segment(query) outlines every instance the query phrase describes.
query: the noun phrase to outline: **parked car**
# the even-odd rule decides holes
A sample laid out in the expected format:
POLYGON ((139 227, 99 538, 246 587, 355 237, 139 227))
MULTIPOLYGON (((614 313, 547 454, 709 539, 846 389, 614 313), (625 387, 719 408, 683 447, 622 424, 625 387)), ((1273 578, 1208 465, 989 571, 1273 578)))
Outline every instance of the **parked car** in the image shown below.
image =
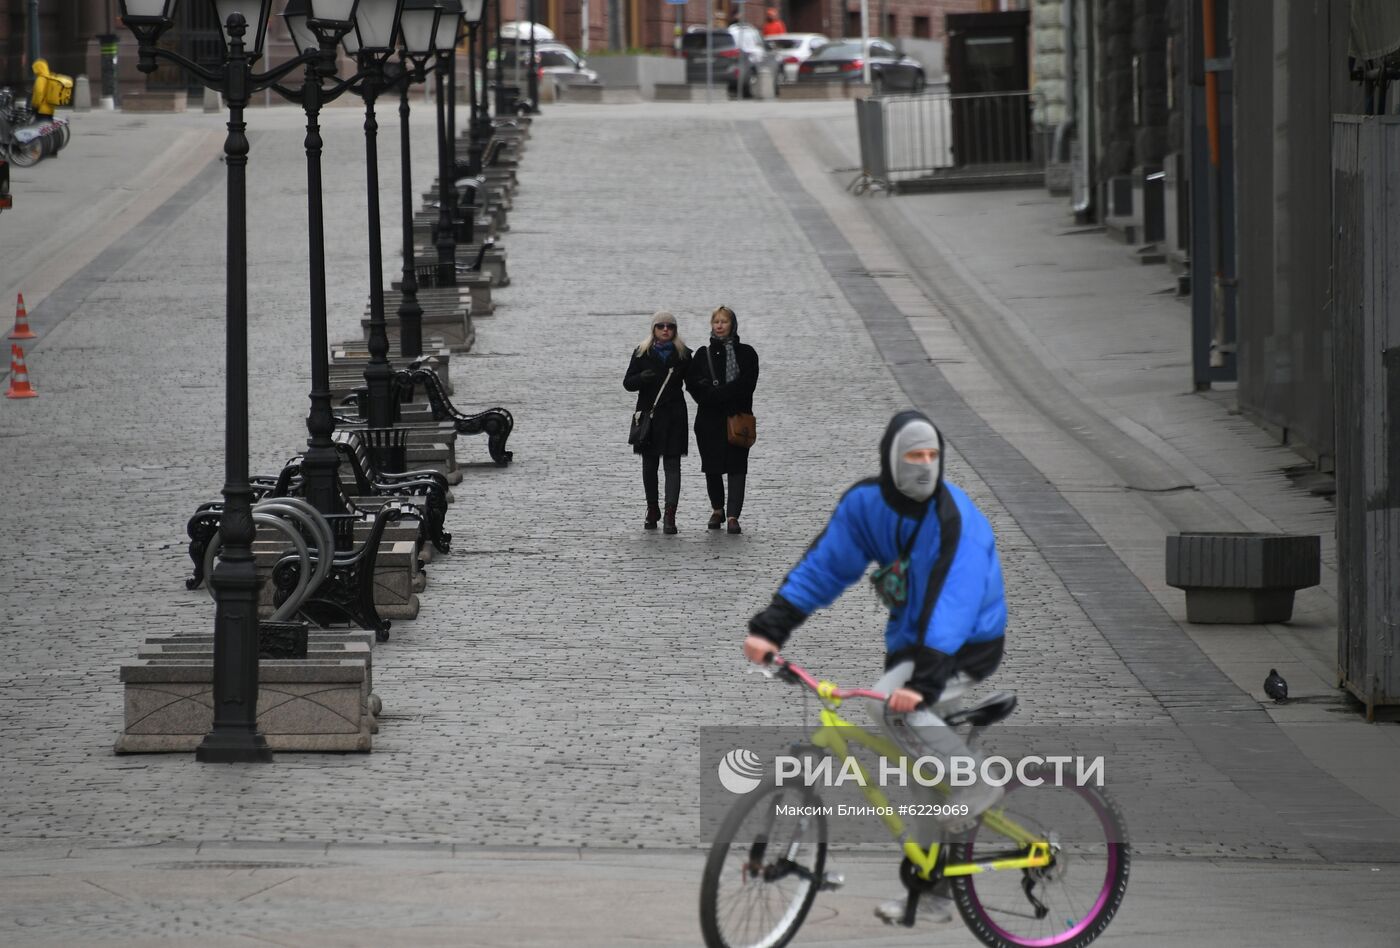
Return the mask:
POLYGON ((0 210, 13 207, 9 186, 10 177, 8 164, 4 158, 0 158, 0 210))
MULTIPOLYGON (((587 62, 566 45, 558 42, 545 42, 537 39, 535 45, 535 67, 541 79, 550 78, 558 85, 597 85, 600 81, 596 72, 587 67, 587 62)), ((521 65, 520 78, 521 83, 528 81, 523 65, 529 58, 529 45, 509 43, 501 46, 501 61, 507 78, 513 78, 517 67, 517 49, 521 65)), ((493 78, 497 63, 493 61, 488 72, 493 78)))
POLYGON ((512 40, 519 39, 529 41, 533 26, 534 39, 538 45, 542 41, 557 41, 556 37, 552 30, 543 24, 533 24, 529 21, 508 21, 501 24, 499 34, 502 40, 512 40))
POLYGON ((815 51, 830 42, 829 38, 820 33, 784 33, 764 37, 765 44, 778 56, 783 72, 784 80, 791 82, 796 81, 801 63, 806 61, 815 51))
POLYGON ((766 65, 774 70, 775 86, 782 82, 777 55, 764 44, 762 35, 756 27, 746 23, 735 23, 726 28, 691 27, 681 38, 681 53, 686 63, 686 78, 688 83, 705 83, 711 70, 714 82, 725 84, 731 94, 751 97, 754 93, 758 70, 766 65))
POLYGON ((922 92, 927 81, 922 65, 883 40, 873 39, 868 42, 864 56, 860 39, 844 38, 821 48, 799 66, 798 82, 861 81, 865 60, 869 59, 872 88, 876 94, 887 92, 922 92))

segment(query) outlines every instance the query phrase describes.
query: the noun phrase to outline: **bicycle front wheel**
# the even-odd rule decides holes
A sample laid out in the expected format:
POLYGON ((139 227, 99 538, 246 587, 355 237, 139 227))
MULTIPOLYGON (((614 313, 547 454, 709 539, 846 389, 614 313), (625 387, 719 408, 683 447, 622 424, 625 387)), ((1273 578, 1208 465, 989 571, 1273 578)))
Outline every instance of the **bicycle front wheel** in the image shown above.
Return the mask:
POLYGON ((782 948, 798 931, 822 884, 827 847, 827 826, 819 796, 807 788, 784 788, 769 781, 736 802, 718 832, 705 866, 700 899, 701 928, 707 948, 782 948))
MULTIPOLYGON (((1010 784, 998 813, 1008 822, 1050 843, 1052 862, 1045 868, 989 871, 953 878, 954 901, 970 930, 985 945, 1000 948, 1084 948, 1099 937, 1115 915, 1125 896, 1129 873, 1130 851, 1121 816, 1113 802, 1096 787, 1055 786, 1052 773, 1028 774, 1029 780, 1010 784), (1033 784, 1036 777, 1045 779, 1039 786, 1033 784)), ((983 821, 964 839, 952 844, 949 863, 974 863, 1008 855, 1018 847, 983 821)))
POLYGON ((35 164, 43 157, 43 146, 41 140, 36 139, 26 143, 15 142, 8 146, 9 160, 18 167, 27 167, 35 164))

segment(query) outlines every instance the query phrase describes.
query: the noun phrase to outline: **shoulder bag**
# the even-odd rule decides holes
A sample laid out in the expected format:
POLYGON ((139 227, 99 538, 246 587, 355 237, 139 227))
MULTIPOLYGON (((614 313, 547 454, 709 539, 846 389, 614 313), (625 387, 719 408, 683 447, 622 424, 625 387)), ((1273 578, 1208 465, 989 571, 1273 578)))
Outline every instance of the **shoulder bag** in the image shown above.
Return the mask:
POLYGON ((659 388, 650 410, 637 410, 632 415, 627 443, 638 447, 645 448, 649 445, 651 437, 652 419, 657 404, 674 370, 673 367, 667 371, 667 375, 659 388))
MULTIPOLYGON (((750 448, 756 441, 756 420, 753 414, 746 412, 739 412, 728 416, 726 420, 727 432, 727 440, 730 445, 746 449, 750 448)), ((721 384, 715 372, 710 347, 705 349, 712 383, 716 387, 721 384)))

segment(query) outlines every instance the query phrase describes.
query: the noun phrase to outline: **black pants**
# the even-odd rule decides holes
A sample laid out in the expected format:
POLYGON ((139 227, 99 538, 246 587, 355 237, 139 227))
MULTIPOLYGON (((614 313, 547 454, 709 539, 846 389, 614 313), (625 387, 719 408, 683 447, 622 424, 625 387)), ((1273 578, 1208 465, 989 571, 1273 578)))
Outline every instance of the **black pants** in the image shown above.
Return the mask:
MULTIPOLYGON (((679 498, 681 473, 681 455, 665 456, 665 502, 667 507, 677 507, 679 498)), ((661 455, 643 454, 643 480, 646 499, 649 507, 659 507, 658 498, 658 470, 662 460, 661 455)))
MULTIPOLYGON (((743 504, 746 475, 746 471, 731 472, 727 475, 729 483, 727 517, 737 518, 741 515, 743 504)), ((724 473, 707 472, 705 476, 708 494, 713 509, 724 509, 726 497, 724 473)))

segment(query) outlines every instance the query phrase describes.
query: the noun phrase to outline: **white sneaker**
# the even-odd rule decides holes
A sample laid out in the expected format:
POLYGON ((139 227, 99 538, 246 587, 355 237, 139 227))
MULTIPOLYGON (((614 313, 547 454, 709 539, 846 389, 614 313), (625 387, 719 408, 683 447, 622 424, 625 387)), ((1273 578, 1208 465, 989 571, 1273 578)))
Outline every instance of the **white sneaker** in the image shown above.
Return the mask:
MULTIPOLYGON (((947 923, 953 920, 954 904, 952 899, 930 893, 926 893, 921 897, 915 921, 923 921, 938 924, 947 923)), ((888 924, 902 924, 907 903, 907 897, 881 903, 875 910, 876 916, 888 924)))

